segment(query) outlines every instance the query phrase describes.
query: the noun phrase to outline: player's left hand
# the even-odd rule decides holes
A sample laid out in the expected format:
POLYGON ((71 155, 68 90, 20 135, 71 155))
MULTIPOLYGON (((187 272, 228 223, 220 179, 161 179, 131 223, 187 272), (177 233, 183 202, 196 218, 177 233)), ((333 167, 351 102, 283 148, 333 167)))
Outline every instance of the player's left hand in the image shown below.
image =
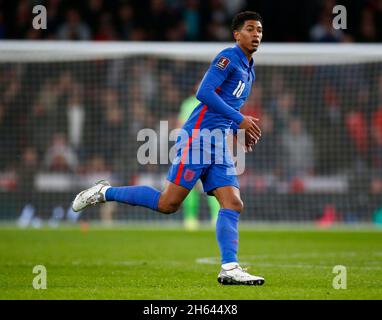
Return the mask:
POLYGON ((261 136, 261 130, 257 124, 256 123, 259 119, 249 116, 254 124, 257 131, 255 136, 251 131, 246 130, 245 133, 245 152, 252 152, 255 145, 259 140, 261 136))
POLYGON ((252 143, 252 142, 250 143, 245 145, 245 149, 244 147, 246 153, 251 152, 253 151, 254 145, 258 142, 252 143))

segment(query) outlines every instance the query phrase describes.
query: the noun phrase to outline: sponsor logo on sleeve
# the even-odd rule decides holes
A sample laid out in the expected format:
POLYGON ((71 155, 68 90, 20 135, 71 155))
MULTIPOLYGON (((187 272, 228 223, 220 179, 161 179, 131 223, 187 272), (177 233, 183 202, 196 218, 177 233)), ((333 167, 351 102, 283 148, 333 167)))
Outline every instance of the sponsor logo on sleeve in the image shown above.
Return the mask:
POLYGON ((217 67, 223 70, 226 69, 226 68, 230 62, 230 60, 229 59, 225 57, 221 57, 216 64, 217 67))

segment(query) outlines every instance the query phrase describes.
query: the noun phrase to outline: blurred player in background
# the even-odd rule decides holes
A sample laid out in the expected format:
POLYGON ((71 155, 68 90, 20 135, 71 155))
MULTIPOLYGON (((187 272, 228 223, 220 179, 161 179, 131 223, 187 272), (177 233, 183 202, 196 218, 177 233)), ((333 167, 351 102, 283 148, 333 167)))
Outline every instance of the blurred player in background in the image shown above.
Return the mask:
MULTIPOLYGON (((188 195, 183 202, 184 224, 185 229, 190 231, 197 230, 199 226, 199 222, 198 217, 200 206, 200 193, 202 193, 200 180, 199 179, 194 188, 190 191, 188 195)), ((181 128, 189 118, 191 114, 195 108, 200 102, 195 96, 195 94, 193 93, 183 101, 180 108, 180 112, 178 118, 178 127, 181 128)), ((211 223, 216 226, 217 217, 220 208, 219 203, 215 197, 207 197, 208 207, 209 207, 211 223)), ((193 91, 193 92, 197 92, 197 84, 193 91)))
POLYGON ((108 201, 113 201, 146 207, 159 212, 167 214, 176 212, 198 180, 202 181, 204 192, 218 200, 220 208, 216 225, 216 235, 220 250, 222 266, 218 278, 219 283, 224 284, 263 285, 264 278, 250 274, 240 267, 237 256, 239 236, 238 231, 238 221, 243 208, 243 203, 240 196, 240 188, 232 157, 227 151, 219 155, 219 150, 228 150, 227 139, 228 132, 233 131, 236 135, 238 129, 243 129, 245 133, 244 149, 250 151, 260 138, 261 132, 256 123, 258 119, 240 114, 240 109, 248 97, 253 83, 255 79, 253 53, 257 51, 262 39, 262 17, 255 12, 247 11, 236 15, 232 22, 232 32, 237 45, 223 50, 215 57, 203 78, 196 94, 196 98, 202 102, 197 105, 184 125, 181 132, 187 134, 186 140, 181 133, 176 141, 177 153, 167 176, 168 183, 162 192, 148 186, 135 186, 113 187, 105 180, 98 181, 95 186, 78 193, 73 202, 73 210, 77 212, 82 210, 89 206, 108 201), (202 140, 201 130, 210 132, 217 131, 225 138, 220 141, 214 140, 207 149, 202 140), (203 157, 202 161, 193 159, 194 153, 203 157), (212 157, 205 162, 204 156, 206 152, 212 157))

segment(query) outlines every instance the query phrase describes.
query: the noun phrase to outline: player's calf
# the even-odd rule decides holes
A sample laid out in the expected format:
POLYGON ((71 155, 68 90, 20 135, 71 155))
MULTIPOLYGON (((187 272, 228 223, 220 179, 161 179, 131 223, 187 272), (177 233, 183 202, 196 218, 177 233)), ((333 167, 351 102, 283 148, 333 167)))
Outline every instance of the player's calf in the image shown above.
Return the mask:
POLYGON ((103 180, 97 182, 94 186, 79 193, 74 200, 72 207, 75 212, 81 211, 89 206, 108 201, 115 201, 135 206, 139 206, 146 207, 159 212, 167 214, 173 213, 177 211, 184 199, 188 195, 189 190, 171 183, 162 193, 154 188, 149 186, 134 186, 112 187, 110 185, 107 181, 103 180))

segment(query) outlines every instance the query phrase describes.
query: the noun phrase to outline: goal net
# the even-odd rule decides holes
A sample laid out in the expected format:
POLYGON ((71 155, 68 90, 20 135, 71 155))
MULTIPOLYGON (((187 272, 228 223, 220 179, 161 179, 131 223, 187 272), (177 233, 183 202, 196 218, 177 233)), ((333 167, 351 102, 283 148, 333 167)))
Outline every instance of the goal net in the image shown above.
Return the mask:
MULTIPOLYGON (((0 219, 16 221, 22 226, 48 224, 54 226, 65 220, 75 222, 80 220, 161 222, 183 221, 182 208, 175 215, 163 215, 146 209, 114 203, 93 207, 77 216, 70 209, 71 202, 78 191, 91 185, 99 179, 107 179, 115 186, 143 184, 163 189, 170 164, 169 151, 174 142, 170 133, 182 124, 184 113, 180 112, 183 101, 190 101, 212 58, 231 43, 147 43, 34 42, 2 41, 0 48, 0 219), (151 152, 143 161, 136 156, 143 145, 151 152)), ((333 45, 264 44, 254 56, 256 80, 249 98, 241 112, 258 117, 263 134, 253 152, 245 156, 245 172, 239 176, 242 197, 245 207, 241 220, 251 222, 314 222, 324 226, 334 222, 351 223, 381 223, 382 197, 382 46, 349 44, 333 45)), ((210 221, 210 212, 207 197, 202 193, 198 209, 200 221, 210 221)))

